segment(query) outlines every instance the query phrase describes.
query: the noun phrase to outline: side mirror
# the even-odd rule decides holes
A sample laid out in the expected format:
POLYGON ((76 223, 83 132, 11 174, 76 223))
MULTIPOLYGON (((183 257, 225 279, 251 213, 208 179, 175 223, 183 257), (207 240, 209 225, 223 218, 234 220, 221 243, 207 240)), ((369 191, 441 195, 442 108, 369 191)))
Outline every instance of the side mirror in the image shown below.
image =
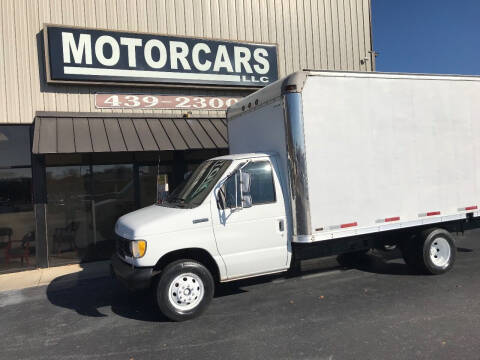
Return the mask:
POLYGON ((252 198, 250 193, 251 183, 251 174, 249 173, 244 172, 240 172, 240 176, 241 200, 241 207, 244 208, 248 208, 252 206, 252 198))
POLYGON ((224 210, 226 207, 226 202, 225 185, 222 185, 217 191, 215 195, 216 199, 217 207, 219 210, 224 210))
POLYGON ((231 209, 232 212, 251 207, 252 205, 252 200, 250 192, 251 184, 251 174, 240 171, 242 170, 238 170, 229 175, 215 193, 216 203, 219 210, 231 209))

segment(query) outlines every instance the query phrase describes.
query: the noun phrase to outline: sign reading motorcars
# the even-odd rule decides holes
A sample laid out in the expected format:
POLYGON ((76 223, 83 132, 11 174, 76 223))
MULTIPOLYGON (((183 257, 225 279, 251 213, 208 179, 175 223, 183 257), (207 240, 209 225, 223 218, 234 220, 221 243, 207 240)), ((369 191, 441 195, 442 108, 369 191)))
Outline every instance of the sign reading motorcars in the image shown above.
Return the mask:
POLYGON ((148 85, 181 84, 209 85, 243 87, 262 87, 278 79, 277 52, 276 45, 251 43, 188 37, 171 36, 51 25, 46 25, 44 29, 47 76, 47 82, 114 83, 144 84, 148 85))

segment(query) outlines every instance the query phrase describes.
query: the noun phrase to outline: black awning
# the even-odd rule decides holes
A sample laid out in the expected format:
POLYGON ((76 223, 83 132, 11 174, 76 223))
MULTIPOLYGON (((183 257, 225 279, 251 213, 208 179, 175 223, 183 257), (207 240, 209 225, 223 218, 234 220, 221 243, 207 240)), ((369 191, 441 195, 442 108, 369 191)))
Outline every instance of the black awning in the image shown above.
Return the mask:
POLYGON ((70 118, 62 112, 61 116, 50 115, 46 116, 36 116, 34 126, 34 138, 32 152, 36 154, 65 153, 116 152, 160 151, 169 150, 212 149, 224 149, 228 147, 228 141, 226 121, 221 118, 159 118, 109 117, 75 117, 74 113, 70 118))

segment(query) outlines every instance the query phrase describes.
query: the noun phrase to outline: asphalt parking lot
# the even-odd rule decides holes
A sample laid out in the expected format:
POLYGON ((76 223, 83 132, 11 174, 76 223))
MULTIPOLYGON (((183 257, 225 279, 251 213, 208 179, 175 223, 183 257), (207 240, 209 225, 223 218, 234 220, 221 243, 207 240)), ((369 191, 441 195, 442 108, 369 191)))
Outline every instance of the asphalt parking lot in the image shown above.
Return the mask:
POLYGON ((438 276, 412 274, 395 252, 384 254, 374 253, 353 262, 338 264, 335 258, 305 265, 301 275, 270 277, 225 285, 220 288, 210 307, 201 318, 182 323, 171 323, 159 314, 149 293, 129 293, 109 277, 68 284, 62 278, 48 286, 0 293, 0 337, 2 341, 1 359, 273 359, 480 359, 480 232, 473 232, 457 240, 459 250, 456 265, 450 273, 438 276))

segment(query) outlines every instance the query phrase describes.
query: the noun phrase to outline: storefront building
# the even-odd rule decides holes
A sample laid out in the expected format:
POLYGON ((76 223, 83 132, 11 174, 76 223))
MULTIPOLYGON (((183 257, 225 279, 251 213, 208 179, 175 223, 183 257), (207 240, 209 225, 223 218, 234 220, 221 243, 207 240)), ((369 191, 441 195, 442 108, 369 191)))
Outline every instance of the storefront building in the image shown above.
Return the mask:
POLYGON ((114 223, 121 214, 155 203, 157 195, 157 179, 165 179, 171 191, 203 160, 229 152, 225 108, 238 99, 290 73, 302 69, 374 71, 374 59, 371 53, 370 0, 41 0, 33 2, 25 0, 5 0, 0 4, 0 272, 107 259, 114 250, 114 223))

